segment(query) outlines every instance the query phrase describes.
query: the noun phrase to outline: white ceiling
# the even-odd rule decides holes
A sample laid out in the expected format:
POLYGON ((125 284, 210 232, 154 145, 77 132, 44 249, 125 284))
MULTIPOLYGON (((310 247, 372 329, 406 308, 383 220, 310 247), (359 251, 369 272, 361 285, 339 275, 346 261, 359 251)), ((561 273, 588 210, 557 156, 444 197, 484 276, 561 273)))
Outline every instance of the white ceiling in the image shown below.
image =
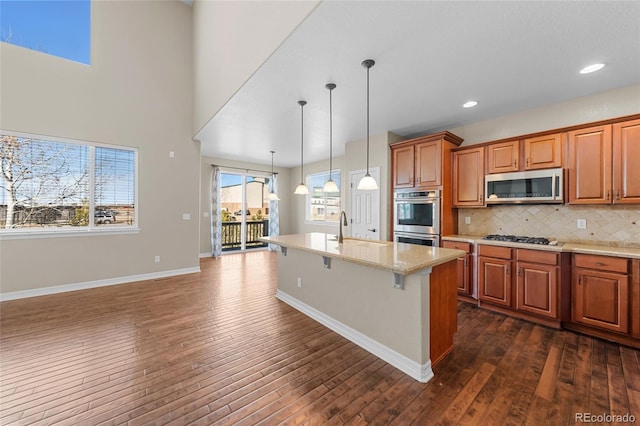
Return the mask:
POLYGON ((344 142, 366 138, 366 69, 361 66, 362 60, 372 58, 377 63, 370 71, 371 135, 389 131, 405 136, 414 136, 629 85, 640 83, 640 1, 478 2, 323 1, 196 137, 202 141, 202 155, 267 164, 271 163, 270 150, 275 150, 275 164, 284 167, 298 166, 300 158, 300 100, 305 99, 305 164, 329 158, 329 92, 324 85, 331 81, 338 86, 333 91, 333 157, 344 155, 344 142), (586 75, 577 73, 581 68, 596 61, 608 64, 602 71, 586 75), (460 106, 470 98, 480 103, 475 108, 465 109, 460 106))

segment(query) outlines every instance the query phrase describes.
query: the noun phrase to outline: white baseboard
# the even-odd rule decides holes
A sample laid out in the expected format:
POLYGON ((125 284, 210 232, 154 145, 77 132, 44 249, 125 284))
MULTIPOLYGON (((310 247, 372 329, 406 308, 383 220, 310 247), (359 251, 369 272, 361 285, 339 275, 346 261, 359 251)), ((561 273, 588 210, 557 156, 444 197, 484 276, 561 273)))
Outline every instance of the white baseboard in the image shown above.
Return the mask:
POLYGON ((106 286, 115 285, 139 281, 149 280, 193 273, 200 273, 200 267, 194 267, 192 268, 187 268, 150 273, 107 279, 86 282, 48 287, 5 293, 0 293, 0 301, 5 301, 33 297, 94 288, 106 286))
POLYGON ((423 383, 428 382, 434 375, 431 366, 430 359, 424 366, 418 363, 374 340, 354 329, 336 320, 280 290, 277 290, 276 297, 280 300, 286 303, 356 344, 376 356, 407 374, 413 378, 423 383))
POLYGON ((199 253, 199 258, 203 258, 212 257, 212 253, 210 252, 199 253))

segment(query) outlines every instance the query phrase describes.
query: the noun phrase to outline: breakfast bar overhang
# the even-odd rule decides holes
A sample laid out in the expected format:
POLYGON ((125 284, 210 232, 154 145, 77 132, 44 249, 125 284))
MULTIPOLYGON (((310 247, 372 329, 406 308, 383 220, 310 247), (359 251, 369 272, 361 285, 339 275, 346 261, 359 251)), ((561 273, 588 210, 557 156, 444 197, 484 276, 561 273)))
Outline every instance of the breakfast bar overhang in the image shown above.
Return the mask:
POLYGON ((456 310, 456 259, 463 255, 464 251, 391 242, 351 239, 347 238, 340 244, 334 235, 319 233, 308 233, 267 237, 260 240, 280 247, 278 258, 278 281, 277 298, 302 312, 421 382, 428 382, 433 376, 432 366, 453 349, 453 334, 457 330, 456 310))

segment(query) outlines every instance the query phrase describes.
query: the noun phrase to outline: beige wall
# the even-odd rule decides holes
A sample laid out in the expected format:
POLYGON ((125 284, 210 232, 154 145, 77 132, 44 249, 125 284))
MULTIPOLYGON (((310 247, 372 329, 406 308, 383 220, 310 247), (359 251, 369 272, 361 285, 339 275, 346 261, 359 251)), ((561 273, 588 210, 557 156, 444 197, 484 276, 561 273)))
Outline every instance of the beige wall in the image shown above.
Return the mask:
POLYGON ((125 2, 92 2, 91 65, 87 66, 8 44, 0 43, 1 127, 6 130, 139 148, 139 233, 130 235, 109 235, 55 238, 40 238, 0 241, 0 291, 4 293, 190 268, 198 268, 197 238, 198 232, 199 144, 192 142, 192 89, 191 8, 179 2, 129 1, 125 2), (182 221, 182 213, 191 213, 192 221, 182 221), (153 262, 156 255, 161 256, 161 263, 153 262), (169 151, 175 152, 175 158, 169 159, 169 151))
POLYGON ((458 127, 445 129, 464 139, 463 146, 517 136, 535 132, 555 129, 594 121, 640 113, 640 84, 621 88, 543 107, 520 112, 458 127))
MULTIPOLYGON (((270 172, 270 165, 257 164, 210 157, 201 157, 200 170, 200 198, 201 200, 199 218, 200 221, 199 250, 201 256, 211 255, 211 247, 210 217, 204 216, 210 212, 211 194, 212 164, 218 165, 222 167, 232 167, 270 172)), ((278 189, 277 193, 280 199, 279 204, 280 230, 281 235, 293 233, 291 225, 292 221, 291 217, 293 192, 297 183, 293 186, 294 189, 289 190, 292 184, 291 173, 291 169, 274 167, 274 171, 278 173, 278 189)), ((243 169, 236 172, 242 173, 243 169)), ((232 172, 233 168, 228 171, 232 172)))
POLYGON ((280 45, 311 12, 318 5, 320 1, 220 1, 196 0, 193 5, 194 75, 194 99, 193 134, 197 134, 202 127, 213 117, 280 45))

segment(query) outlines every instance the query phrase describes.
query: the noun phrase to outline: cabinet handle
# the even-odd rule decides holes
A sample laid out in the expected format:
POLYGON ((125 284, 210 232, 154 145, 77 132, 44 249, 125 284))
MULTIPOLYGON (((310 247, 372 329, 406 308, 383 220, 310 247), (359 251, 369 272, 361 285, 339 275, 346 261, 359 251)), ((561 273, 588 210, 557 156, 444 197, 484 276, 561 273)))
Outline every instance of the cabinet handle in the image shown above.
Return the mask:
POLYGON ((579 277, 578 282, 579 285, 583 284, 582 283, 582 279, 583 278, 579 277))
POLYGON ((620 193, 619 188, 616 193, 616 199, 619 200, 620 200, 620 193))
POLYGON ((598 263, 597 261, 596 266, 600 267, 605 266, 605 263, 599 262, 598 263))
POLYGON ((514 168, 517 168, 517 160, 514 159, 513 164, 514 168))
POLYGON ((509 273, 510 267, 507 265, 505 271, 508 275, 509 273))
POLYGON ((529 167, 529 158, 527 158, 526 161, 526 167, 529 167))
POLYGON ((517 273, 519 277, 522 277, 522 270, 519 266, 518 268, 518 272, 517 273))
POLYGON ((416 177, 416 182, 419 183, 420 183, 420 177, 416 177))
POLYGON ((610 190, 607 190, 606 199, 607 200, 611 199, 610 198, 610 190))

